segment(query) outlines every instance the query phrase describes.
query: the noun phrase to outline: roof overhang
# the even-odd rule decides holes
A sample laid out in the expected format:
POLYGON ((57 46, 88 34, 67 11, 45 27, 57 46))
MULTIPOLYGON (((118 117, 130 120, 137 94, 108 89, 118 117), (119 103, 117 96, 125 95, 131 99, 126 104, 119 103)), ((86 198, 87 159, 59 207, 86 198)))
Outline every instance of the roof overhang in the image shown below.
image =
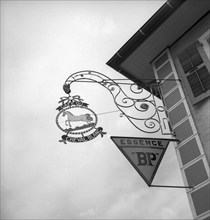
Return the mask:
POLYGON ((174 42, 182 36, 204 16, 209 10, 210 5, 209 1, 203 0, 196 1, 188 0, 172 0, 166 2, 135 34, 122 46, 122 47, 106 64, 119 72, 128 78, 138 83, 146 83, 154 79, 154 74, 152 69, 151 62, 155 57, 168 47, 174 44, 174 42))

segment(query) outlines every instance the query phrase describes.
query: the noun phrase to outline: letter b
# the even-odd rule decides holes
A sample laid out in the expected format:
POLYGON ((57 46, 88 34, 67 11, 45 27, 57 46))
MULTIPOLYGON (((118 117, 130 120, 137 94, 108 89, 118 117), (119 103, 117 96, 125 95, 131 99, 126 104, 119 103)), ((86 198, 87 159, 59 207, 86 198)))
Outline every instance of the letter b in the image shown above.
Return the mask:
POLYGON ((147 153, 141 152, 136 152, 138 161, 138 165, 137 163, 138 166, 143 166, 147 165, 149 166, 153 166, 152 161, 155 161, 156 159, 156 155, 154 153, 146 152, 147 153))
POLYGON ((136 152, 137 154, 138 162, 138 166, 145 165, 147 165, 147 158, 145 153, 143 152, 136 152))

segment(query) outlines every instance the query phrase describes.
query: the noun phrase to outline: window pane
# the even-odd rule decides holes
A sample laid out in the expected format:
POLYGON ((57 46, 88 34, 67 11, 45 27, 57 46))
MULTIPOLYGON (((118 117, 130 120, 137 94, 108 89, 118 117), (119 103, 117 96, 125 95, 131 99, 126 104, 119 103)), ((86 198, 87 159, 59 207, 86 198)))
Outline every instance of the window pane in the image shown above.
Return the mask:
POLYGON ((185 52, 183 52, 179 57, 180 62, 185 73, 189 72, 193 67, 191 63, 187 53, 185 52))
POLYGON ((208 179, 208 176, 202 159, 198 161, 192 165, 191 165, 184 170, 185 172, 186 177, 189 185, 191 186, 195 186, 203 182, 208 179))
POLYGON ((203 86, 204 87, 206 91, 210 89, 210 75, 206 67, 207 66, 204 66, 198 70, 197 71, 203 86))
POLYGON ((196 45, 191 45, 191 46, 187 48, 187 52, 192 63, 194 67, 196 67, 201 64, 203 63, 203 61, 197 49, 196 45))
POLYGON ((196 41, 192 44, 183 50, 181 52, 177 57, 182 68, 180 74, 182 74, 184 78, 187 82, 186 85, 189 92, 189 95, 192 100, 194 105, 195 104, 209 95, 208 90, 210 90, 210 73, 207 65, 209 64, 204 52, 205 52, 209 55, 209 53, 207 53, 209 51, 210 35, 205 35, 205 40, 203 35, 202 41, 202 46, 199 41, 196 41), (207 52, 206 49, 208 49, 208 50, 207 52))
POLYGON ((210 198, 209 194, 210 188, 210 184, 208 184, 203 187, 195 191, 191 194, 194 205, 195 206, 196 214, 199 215, 205 212, 209 211, 210 203, 210 198))
POLYGON ((180 62, 185 73, 188 73, 189 71, 203 63, 203 61, 197 49, 196 44, 194 44, 190 46, 181 54, 180 54, 178 58, 179 58, 180 62))
POLYGON ((165 64, 163 64, 165 65, 161 67, 157 72, 159 78, 163 79, 169 74, 172 72, 172 68, 170 62, 169 61, 165 64))
POLYGON ((189 83, 193 93, 195 97, 196 97, 202 94, 204 91, 202 87, 199 79, 195 71, 193 73, 187 77, 187 79, 189 83))
POLYGON ((163 64, 167 59, 168 61, 168 57, 167 53, 163 54, 155 63, 155 67, 157 68, 163 64))
POLYGON ((179 149, 180 154, 182 162, 183 166, 184 165, 186 164, 200 155, 200 152, 196 139, 194 138, 192 139, 186 143, 181 147, 179 149))

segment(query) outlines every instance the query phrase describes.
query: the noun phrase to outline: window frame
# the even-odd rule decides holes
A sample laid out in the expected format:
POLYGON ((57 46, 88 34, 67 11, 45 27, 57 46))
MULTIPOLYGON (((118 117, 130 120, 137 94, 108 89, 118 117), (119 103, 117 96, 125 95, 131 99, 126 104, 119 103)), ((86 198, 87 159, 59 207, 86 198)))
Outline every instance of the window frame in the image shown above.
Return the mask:
MULTIPOLYGON (((208 30, 207 32, 203 34, 200 38, 196 40, 192 43, 188 45, 184 48, 177 54, 175 58, 175 62, 180 73, 180 77, 183 79, 186 89, 188 97, 189 96, 192 103, 192 105, 194 105, 201 101, 209 96, 210 96, 210 90, 208 90, 199 95, 200 96, 195 97, 193 93, 190 85, 188 81, 187 76, 189 76, 189 74, 186 74, 183 69, 178 57, 181 53, 191 45, 196 43, 196 46, 199 53, 203 61, 203 65, 201 66, 205 65, 209 73, 210 73, 210 62, 205 50, 204 49, 203 45, 205 40, 208 36, 208 30), (201 42, 202 40, 202 44, 201 42)), ((206 41, 206 43, 208 47, 208 43, 206 41)), ((210 31, 209 32, 210 34, 210 31)))
POLYGON ((210 60, 210 47, 207 41, 207 38, 210 37, 210 30, 209 30, 205 32, 198 40, 201 44, 202 45, 205 52, 209 60, 210 60))

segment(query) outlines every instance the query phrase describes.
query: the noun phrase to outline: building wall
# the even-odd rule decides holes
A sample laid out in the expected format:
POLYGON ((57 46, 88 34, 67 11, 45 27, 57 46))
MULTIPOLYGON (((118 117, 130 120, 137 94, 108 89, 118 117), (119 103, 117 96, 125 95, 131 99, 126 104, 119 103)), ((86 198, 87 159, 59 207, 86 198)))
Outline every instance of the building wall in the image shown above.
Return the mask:
MULTIPOLYGON (((183 90, 189 107, 196 126, 203 148, 208 160, 209 166, 210 164, 210 122, 209 124, 210 116, 210 97, 208 97, 192 106, 191 98, 190 100, 189 94, 186 88, 185 82, 182 80, 183 82, 183 90)), ((173 60, 174 60, 174 64, 178 74, 178 78, 182 79, 182 74, 180 72, 180 67, 177 62, 176 60, 177 54, 189 45, 191 44, 200 38, 203 34, 209 30, 210 20, 210 14, 208 14, 201 20, 190 30, 179 40, 170 48, 170 52, 173 60)), ((208 65, 210 65, 209 62, 208 65)))
MULTIPOLYGON (((189 102, 188 98, 185 91, 185 86, 182 81, 179 81, 180 76, 175 66, 169 49, 166 49, 160 56, 156 58, 152 64, 156 79, 160 82, 160 87, 162 95, 172 129, 176 138, 180 140, 179 144, 175 145, 175 148, 185 186, 189 186, 189 189, 186 190, 194 219, 201 219, 205 220, 210 218, 210 207, 209 200, 210 202, 209 191, 210 184, 209 175, 209 167, 204 147, 202 143, 200 134, 197 129, 200 125, 197 124, 198 116, 194 116, 195 112, 191 111, 194 109, 189 102)), ((203 107, 201 103, 197 108, 199 115, 203 115, 203 107)), ((202 119, 208 121, 204 118, 202 119)), ((205 111, 204 113, 206 118, 205 111)))

